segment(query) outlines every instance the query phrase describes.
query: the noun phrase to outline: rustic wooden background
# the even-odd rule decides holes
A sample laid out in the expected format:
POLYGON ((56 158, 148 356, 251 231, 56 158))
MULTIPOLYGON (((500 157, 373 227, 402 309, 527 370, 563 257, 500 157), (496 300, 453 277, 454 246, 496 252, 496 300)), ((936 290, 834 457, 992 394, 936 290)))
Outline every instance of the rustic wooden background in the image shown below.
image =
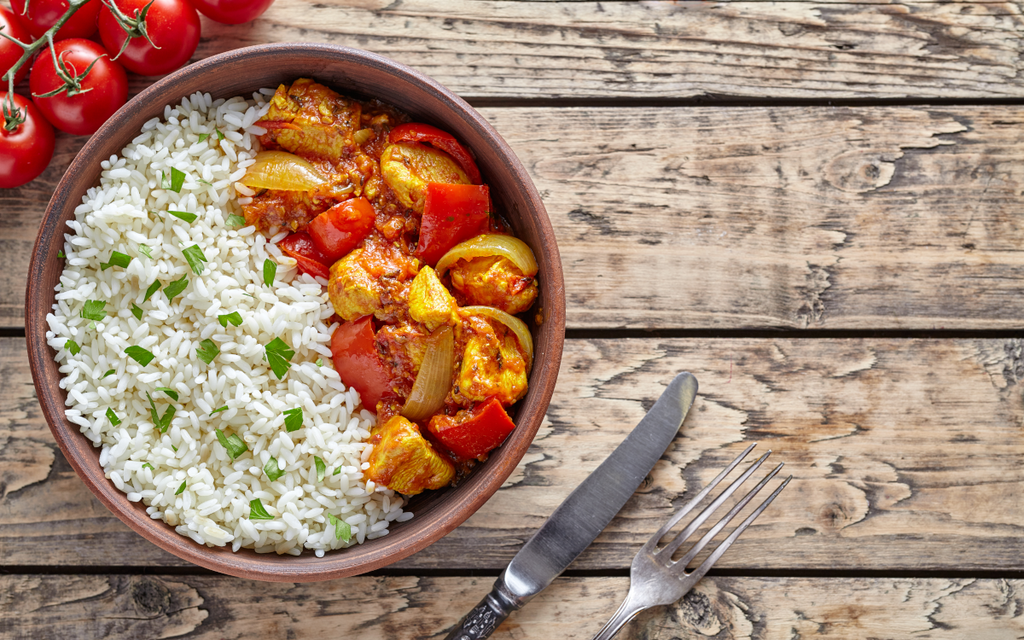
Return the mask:
POLYGON ((26 360, 23 325, 24 276, 44 204, 84 139, 61 135, 54 164, 40 179, 20 189, 0 191, 0 471, 0 638, 237 638, 290 637, 437 638, 480 598, 524 540, 629 431, 677 370, 691 370, 702 391, 679 437, 623 512, 564 576, 494 634, 503 639, 591 638, 626 594, 631 556, 667 515, 750 441, 771 447, 795 477, 791 485, 692 593, 675 606, 647 611, 621 633, 621 638, 1024 638, 1024 217, 1024 19, 1022 2, 522 2, 395 0, 278 0, 262 20, 231 28, 206 21, 198 57, 267 41, 321 41, 367 48, 429 73, 478 107, 522 158, 546 201, 566 267, 569 329, 560 378, 546 423, 517 473, 478 514, 440 542, 392 567, 358 578, 306 585, 253 583, 205 572, 159 550, 123 526, 85 489, 57 449, 39 413, 26 360))

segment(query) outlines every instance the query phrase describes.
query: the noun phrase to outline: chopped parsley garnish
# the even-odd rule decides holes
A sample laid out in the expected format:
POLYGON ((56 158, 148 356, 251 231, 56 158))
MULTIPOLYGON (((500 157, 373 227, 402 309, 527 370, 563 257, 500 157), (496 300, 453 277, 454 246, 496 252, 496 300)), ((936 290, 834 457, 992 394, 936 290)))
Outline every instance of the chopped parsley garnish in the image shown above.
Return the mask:
POLYGON ((214 185, 210 182, 202 178, 197 178, 197 181, 202 184, 204 184, 208 186, 212 186, 214 185))
POLYGON ((341 466, 338 466, 334 471, 332 474, 333 475, 339 475, 341 472, 341 466))
POLYGON ((111 369, 104 373, 101 377, 101 379, 113 374, 116 373, 115 369, 111 369))
POLYGON ((284 475, 285 471, 279 468, 277 460, 272 456, 265 465, 264 470, 267 476, 272 482, 284 475))
POLYGON ((152 260, 152 252, 151 254, 152 249, 148 245, 144 244, 139 244, 139 251, 148 258, 152 260))
POLYGON ((151 464, 147 462, 142 465, 142 468, 147 468, 147 467, 151 470, 155 471, 155 469, 151 464))
POLYGON ((185 179, 185 173, 175 168, 171 168, 169 175, 165 175, 162 171, 160 172, 161 178, 161 188, 163 189, 172 191, 176 193, 180 193, 182 187, 185 179))
POLYGON ((89 331, 96 330, 98 326, 96 321, 92 321, 88 326, 89 331))
POLYGON ((249 520, 272 520, 274 519, 266 510, 260 499, 256 498, 250 502, 250 512, 249 520))
POLYGON ((225 136, 218 128, 215 132, 219 141, 225 140, 225 136))
POLYGON ((141 321, 144 312, 142 308, 138 307, 136 304, 132 303, 131 313, 135 316, 137 320, 141 321))
POLYGON ((343 520, 332 514, 328 514, 329 523, 335 527, 335 538, 346 543, 351 539, 351 526, 343 520))
POLYGON ((216 429, 216 435, 219 442, 227 451, 230 457, 234 459, 248 450, 246 445, 236 433, 230 436, 226 436, 220 429, 216 429))
POLYGON ((226 226, 231 227, 242 227, 246 226, 246 222, 244 217, 235 214, 231 214, 226 221, 226 226))
POLYGON ((58 250, 58 252, 57 256, 62 259, 66 258, 66 256, 62 250, 58 250))
POLYGON ((194 222, 198 217, 197 215, 193 213, 180 211, 168 210, 167 213, 188 223, 194 222))
POLYGON ((180 279, 172 282, 164 288, 164 292, 169 301, 183 292, 188 287, 189 282, 184 274, 180 279))
POLYGON ((179 495, 180 494, 185 490, 187 481, 183 481, 175 493, 175 495, 179 495))
POLYGON ((210 412, 211 416, 218 413, 228 410, 229 407, 226 405, 223 406, 218 408, 210 412))
POLYGON ((159 387, 155 391, 163 392, 177 402, 179 400, 179 396, 178 392, 170 388, 164 387, 159 387))
POLYGON ((129 265, 133 258, 125 254, 115 251, 113 251, 108 262, 101 263, 101 270, 104 271, 115 266, 125 268, 129 265))
POLYGON ((177 453, 178 449, 173 445, 171 445, 172 450, 176 453, 177 453))
POLYGON ((318 358, 315 362, 316 366, 319 366, 317 367, 323 366, 323 362, 322 358, 318 358))
POLYGON ((81 351, 81 347, 72 339, 67 339, 64 344, 64 348, 72 355, 77 355, 81 351))
POLYGON ((317 480, 318 482, 322 482, 325 476, 326 472, 326 467, 324 462, 319 456, 314 456, 315 468, 316 466, 317 480))
MULTIPOLYGON (((162 433, 166 432, 176 412, 176 408, 172 405, 168 406, 163 416, 160 416, 155 404, 149 393, 145 392, 150 405, 151 415, 154 424, 158 429, 162 433)), ((172 445, 172 449, 177 453, 177 448, 172 445)))
POLYGON ((144 302, 148 301, 149 298, 161 288, 161 283, 157 280, 149 286, 147 290, 144 298, 144 302))
POLYGON ((190 267, 196 275, 201 275, 205 268, 205 263, 207 259, 198 245, 193 245, 183 250, 183 254, 190 267))
POLYGON ((147 366, 155 357, 153 353, 146 349, 139 346, 133 346, 126 347, 125 354, 130 357, 143 366, 147 366))
POLYGON ((298 430, 302 427, 303 419, 303 411, 301 407, 297 407, 283 412, 286 431, 290 433, 298 430))
POLYGON ((211 135, 207 133, 203 133, 198 136, 198 142, 203 142, 207 140, 210 136, 211 135))
POLYGON ((101 321, 106 318, 106 314, 104 310, 106 305, 106 301, 96 300, 87 300, 80 314, 80 317, 90 320, 97 321, 101 321))
POLYGON ((269 287, 273 285, 276 276, 277 264, 269 258, 265 260, 263 267, 263 277, 265 285, 269 287))
POLYGON ((210 339, 206 339, 200 342, 200 347, 197 348, 196 355, 208 365, 216 358, 220 351, 216 344, 210 339))
POLYGON ((295 352, 284 342, 279 338, 274 338, 265 348, 265 356, 278 379, 283 379, 290 366, 290 359, 294 356, 295 352))
POLYGON ((113 426, 119 426, 122 422, 111 408, 107 408, 105 415, 113 426))
POLYGON ((218 320, 222 327, 226 328, 229 323, 237 327, 241 325, 243 321, 242 317, 238 311, 234 311, 233 313, 218 315, 218 320))

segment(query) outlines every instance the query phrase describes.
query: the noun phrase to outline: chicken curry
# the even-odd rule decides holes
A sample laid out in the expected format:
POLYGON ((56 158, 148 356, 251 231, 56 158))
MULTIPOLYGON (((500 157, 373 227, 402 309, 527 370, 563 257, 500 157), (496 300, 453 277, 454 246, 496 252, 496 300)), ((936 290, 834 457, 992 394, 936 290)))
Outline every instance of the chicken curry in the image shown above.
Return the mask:
POLYGON ((277 246, 296 261, 299 270, 325 281, 338 324, 330 342, 335 367, 344 383, 358 391, 365 407, 377 412, 366 479, 408 496, 452 484, 505 439, 515 426, 505 410, 525 395, 534 350, 529 330, 516 316, 530 310, 538 295, 537 263, 530 249, 492 209, 489 192, 470 152, 448 133, 410 119, 385 103, 353 100, 307 78, 277 89, 268 113, 256 124, 267 131, 260 139, 262 150, 242 181, 254 194, 243 207, 246 222, 269 234, 291 231, 277 246))

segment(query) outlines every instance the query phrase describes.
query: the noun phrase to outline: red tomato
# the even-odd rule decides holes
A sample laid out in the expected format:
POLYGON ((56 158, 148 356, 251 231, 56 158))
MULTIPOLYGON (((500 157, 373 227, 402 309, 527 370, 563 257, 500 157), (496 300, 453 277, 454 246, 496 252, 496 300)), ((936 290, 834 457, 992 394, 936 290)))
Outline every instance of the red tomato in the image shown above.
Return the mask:
POLYGON ((287 255, 295 258, 299 268, 302 272, 327 279, 331 276, 327 265, 331 263, 328 258, 318 250, 307 232, 298 232, 290 235, 278 243, 278 247, 287 255))
POLYGON ((239 24, 251 21, 265 12, 275 0, 192 0, 192 4, 204 15, 218 22, 226 24, 239 24))
POLYGON ((427 187, 416 254, 427 264, 433 265, 453 247, 459 243, 483 233, 487 230, 490 209, 489 188, 485 185, 474 185, 435 183, 429 183, 427 187))
POLYGON ((427 427, 448 449, 458 456, 465 459, 476 458, 487 453, 502 443, 515 426, 496 397, 478 405, 471 411, 460 411, 452 417, 441 414, 435 415, 427 427))
POLYGON ((333 333, 331 341, 332 360, 341 379, 346 385, 355 389, 360 395, 364 407, 374 412, 381 397, 392 390, 390 370, 381 359, 376 349, 371 316, 366 316, 358 320, 340 325, 333 333))
POLYGON ((374 226, 376 214, 370 202, 362 197, 345 201, 320 214, 308 224, 308 232, 316 246, 329 258, 328 265, 332 264, 349 253, 363 240, 374 226))
MULTIPOLYGON (((39 38, 65 14, 70 6, 67 0, 11 0, 11 6, 34 38, 39 38)), ((90 0, 73 14, 54 36, 54 41, 70 38, 85 38, 95 34, 97 17, 101 6, 101 0, 90 0)))
POLYGON ((464 147, 450 134, 427 124, 419 123, 407 123, 393 128, 389 133, 389 142, 393 144, 400 142, 418 142, 428 144, 449 154, 461 167, 473 184, 482 184, 481 175, 471 153, 464 147))
POLYGON ((114 0, 114 4, 129 23, 124 27, 109 6, 104 5, 99 15, 100 35, 104 46, 109 54, 129 70, 141 75, 152 76, 165 74, 175 70, 187 63, 197 48, 200 37, 200 22, 197 10, 186 0, 155 0, 145 16, 145 32, 149 39, 144 36, 135 22, 150 0, 114 0), (121 53, 125 40, 131 40, 121 53))
MULTIPOLYGON (((0 6, 0 25, 3 29, 3 33, 16 39, 25 44, 30 44, 33 39, 28 30, 20 19, 6 7, 0 6)), ((21 57, 24 52, 21 48, 6 38, 0 37, 0 77, 1 79, 21 57)), ((20 83, 28 72, 30 64, 24 64, 18 72, 15 79, 15 84, 20 83)), ((8 86, 5 82, 4 87, 8 86)))
POLYGON ((57 75, 52 54, 45 52, 34 63, 30 77, 30 88, 36 104, 49 121, 59 129, 77 135, 91 135, 115 112, 127 101, 127 77, 123 67, 110 60, 103 47, 91 41, 82 39, 70 39, 57 42, 54 47, 57 57, 67 68, 69 73, 77 76, 81 74, 95 62, 88 74, 80 80, 80 89, 70 88, 50 97, 40 97, 60 87, 65 83, 57 75))
MULTIPOLYGON (((20 186, 36 178, 48 165, 53 155, 55 140, 53 128, 31 101, 15 93, 14 104, 20 109, 25 121, 12 131, 8 131, 4 125, 6 121, 0 117, 0 188, 12 188, 20 186)), ((0 92, 0 106, 6 101, 7 92, 0 92)))

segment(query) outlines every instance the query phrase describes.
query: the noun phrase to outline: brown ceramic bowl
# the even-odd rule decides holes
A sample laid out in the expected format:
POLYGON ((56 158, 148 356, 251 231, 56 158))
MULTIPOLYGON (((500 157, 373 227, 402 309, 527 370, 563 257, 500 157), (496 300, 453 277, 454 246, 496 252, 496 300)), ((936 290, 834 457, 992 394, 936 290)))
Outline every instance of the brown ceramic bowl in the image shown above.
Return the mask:
POLYGON ((34 249, 28 281, 26 317, 28 349, 35 386, 46 419, 61 450, 90 490, 122 521, 157 546, 195 564, 230 575, 268 581, 317 581, 358 574, 382 567, 421 550, 455 528, 479 508, 507 479, 527 450, 545 414, 555 384, 564 340, 565 304, 562 271, 553 231, 541 200, 525 169, 501 136, 476 111, 443 86, 409 68, 372 53, 343 47, 314 44, 280 44, 244 48, 197 62, 155 83, 120 110, 94 135, 68 169, 49 203, 34 249), (410 506, 415 518, 393 527, 389 535, 318 559, 310 550, 297 557, 206 547, 178 534, 170 526, 147 516, 144 503, 132 503, 106 478, 98 461, 99 452, 64 415, 65 395, 58 385, 60 376, 52 351, 45 342, 46 321, 64 261, 58 257, 67 223, 85 191, 98 181, 101 160, 118 153, 140 130, 144 122, 196 91, 211 92, 214 98, 248 94, 261 87, 274 87, 300 77, 312 77, 343 93, 363 98, 376 97, 401 109, 418 121, 430 123, 452 133, 474 152, 497 207, 509 217, 517 235, 533 248, 540 266, 542 324, 533 328, 536 354, 527 396, 516 405, 516 429, 504 444, 457 487, 419 495, 410 506))

